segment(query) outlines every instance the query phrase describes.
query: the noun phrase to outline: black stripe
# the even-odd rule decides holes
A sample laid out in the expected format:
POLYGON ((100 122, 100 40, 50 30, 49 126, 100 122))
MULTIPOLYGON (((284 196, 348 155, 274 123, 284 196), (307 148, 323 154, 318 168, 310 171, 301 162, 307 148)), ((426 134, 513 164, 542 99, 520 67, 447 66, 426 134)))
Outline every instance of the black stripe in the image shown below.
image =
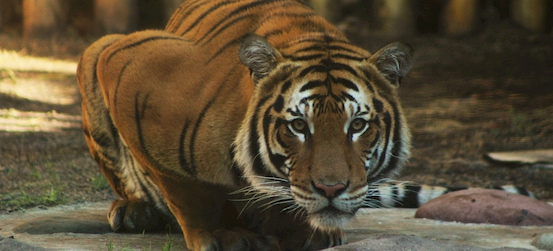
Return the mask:
MULTIPOLYGON (((194 126, 192 134, 190 140, 189 150, 190 154, 190 160, 191 166, 188 168, 190 168, 192 172, 197 173, 196 169, 197 167, 195 161, 194 147, 195 147, 196 136, 199 129, 201 123, 206 114, 208 109, 210 109, 211 106, 220 95, 219 95, 222 89, 225 85, 221 84, 222 85, 219 85, 215 93, 209 101, 202 110, 198 117, 194 126)), ((236 72, 236 68, 240 67, 239 65, 235 65, 230 71, 226 73, 224 78, 222 79, 228 79, 230 74, 231 75, 236 72)))
POLYGON ((96 151, 100 153, 101 153, 103 157, 113 163, 116 163, 120 157, 116 154, 111 154, 111 149, 112 151, 115 147, 116 143, 113 139, 113 138, 99 131, 92 131, 90 135, 91 139, 97 144, 101 147, 96 151))
POLYGON ((195 158, 195 146, 197 134, 199 130, 201 124, 208 110, 214 102, 217 96, 216 94, 215 98, 212 98, 206 105, 202 110, 198 117, 194 126, 192 134, 190 138, 189 148, 190 156, 190 160, 191 166, 189 167, 193 173, 197 174, 197 169, 196 171, 197 166, 195 158))
POLYGON ((304 69, 299 73, 298 78, 302 78, 308 74, 308 73, 313 72, 327 72, 328 70, 328 68, 326 66, 318 64, 314 65, 312 65, 304 69))
POLYGON ((401 201, 400 201, 398 188, 395 184, 394 186, 391 186, 391 197, 393 204, 394 202, 393 207, 396 208, 400 206, 401 206, 401 201))
POLYGON ((371 81, 373 78, 372 79, 371 74, 366 68, 362 68, 362 70, 361 70, 367 82, 366 85, 368 87, 370 91, 374 93, 375 92, 374 88, 371 83, 371 81))
POLYGON ((266 98, 261 99, 257 105, 257 107, 251 119, 249 129, 250 129, 249 138, 249 153, 253 160, 253 167, 252 169, 256 175, 268 177, 274 177, 266 168, 263 164, 260 155, 259 151, 260 147, 259 142, 259 135, 257 131, 257 125, 259 117, 258 113, 261 106, 267 101, 269 97, 264 97, 266 98))
MULTIPOLYGON (((202 46, 207 44, 211 42, 217 36, 222 34, 222 32, 232 26, 236 23, 244 19, 253 17, 253 15, 245 15, 247 16, 242 16, 235 19, 228 23, 220 29, 212 36, 203 43, 201 44, 202 46)), ((210 33, 213 33, 217 27, 221 25, 224 21, 228 20, 228 18, 223 18, 220 22, 213 26, 212 27, 208 32, 194 43, 196 45, 200 44, 200 43, 210 35, 210 33)))
MULTIPOLYGON (((251 8, 253 8, 259 5, 265 5, 280 0, 266 0, 262 1, 257 1, 243 5, 233 11, 220 21, 222 22, 226 21, 229 17, 235 16, 241 13, 246 11, 251 8)), ((224 3, 219 3, 214 6, 213 6, 197 18, 195 22, 190 25, 188 29, 183 32, 182 34, 184 34, 188 32, 196 26, 197 26, 200 21, 208 15, 223 6, 231 4, 233 4, 236 2, 222 2, 224 3)))
POLYGON ((284 104, 284 99, 282 95, 279 95, 276 100, 274 104, 272 106, 276 112, 280 113, 282 111, 284 104))
MULTIPOLYGON (((332 45, 327 48, 330 50, 341 51, 345 51, 350 53, 362 56, 364 56, 357 51, 353 50, 352 50, 348 48, 342 46, 336 45, 332 45)), ((337 41, 333 40, 332 42, 340 42, 345 44, 350 45, 350 43, 346 41, 337 41)), ((361 60, 365 58, 363 58, 362 59, 357 61, 361 61, 361 60)))
POLYGON ((401 128, 400 124, 402 123, 400 116, 399 110, 396 103, 390 102, 392 108, 394 113, 394 133, 392 141, 392 147, 390 155, 390 160, 386 168, 383 173, 385 176, 401 167, 398 166, 402 156, 400 153, 403 148, 403 142, 401 138, 402 137, 401 132, 401 128))
POLYGON ((298 112, 294 111, 290 108, 286 109, 286 112, 290 113, 292 116, 302 116, 302 114, 298 112))
POLYGON ((190 3, 190 5, 183 9, 184 5, 185 4, 181 4, 181 6, 177 9, 168 22, 166 27, 165 28, 166 31, 173 33, 177 32, 176 31, 180 26, 180 25, 184 23, 183 20, 187 18, 187 16, 194 12, 195 10, 204 5, 209 3, 209 1, 206 1, 202 3, 192 7, 189 6, 199 1, 195 1, 194 3, 190 3), (181 15, 180 13, 185 10, 189 10, 186 13, 181 15), (176 19, 177 17, 181 17, 177 20, 176 19))
MULTIPOLYGON (((215 5, 210 7, 207 11, 203 12, 200 16, 196 18, 194 22, 185 30, 180 34, 177 35, 181 36, 187 33, 192 29, 198 25, 206 16, 220 8, 220 7, 231 4, 233 4, 236 2, 229 1, 227 2, 222 2, 218 3, 215 5)), ((189 11, 187 15, 191 13, 193 10, 197 8, 198 7, 194 7, 193 9, 189 11)), ((181 23, 182 25, 182 22, 178 22, 181 23)))
MULTIPOLYGON (((306 103, 306 105, 309 101, 310 100, 321 99, 327 96, 319 94, 313 94, 313 95, 306 97, 301 100, 300 101, 301 104, 306 103)), ((303 116, 303 114, 299 114, 302 116, 303 116)), ((317 105, 316 103, 315 105, 317 105)), ((314 108, 315 110, 315 107, 314 108)))
MULTIPOLYGON (((294 24, 300 19, 307 19, 318 15, 310 9, 301 9, 294 6, 291 8, 296 11, 302 11, 298 13, 289 13, 290 8, 285 8, 285 6, 281 6, 280 10, 286 11, 285 12, 267 13, 264 17, 257 22, 257 27, 262 27, 268 22, 272 23, 277 22, 281 20, 292 20, 294 24), (276 18, 281 18, 277 20, 273 20, 276 18)), ((289 30, 290 26, 283 26, 281 24, 279 29, 286 28, 289 30)))
MULTIPOLYGON (((114 148, 114 140, 113 135, 108 135, 99 130, 93 130, 89 132, 88 136, 101 147, 104 148, 114 148)), ((109 116, 107 112, 108 111, 106 111, 103 116, 109 116)), ((88 130, 85 130, 85 137, 87 134, 88 130)))
POLYGON ((292 84, 290 80, 286 81, 282 86, 280 92, 282 94, 286 92, 291 86, 292 84))
POLYGON ((194 177, 197 177, 197 170, 192 168, 190 168, 191 164, 187 162, 185 150, 185 140, 189 125, 187 121, 181 131, 181 133, 179 141, 179 163, 182 169, 190 175, 194 177))
POLYGON ((300 22, 296 22, 294 26, 299 28, 303 31, 307 33, 308 32, 317 32, 324 33, 328 31, 328 27, 323 26, 319 25, 319 23, 314 21, 314 20, 307 19, 305 20, 300 22))
POLYGON ((317 80, 311 80, 313 81, 309 81, 307 84, 303 85, 301 89, 300 88, 300 92, 305 92, 303 91, 309 90, 323 86, 325 86, 325 83, 323 81, 317 80))
POLYGON ((383 102, 378 99, 374 98, 372 99, 374 108, 377 113, 382 113, 383 109, 383 102))
MULTIPOLYGON (((323 46, 319 44, 315 44, 295 51, 294 53, 297 54, 304 52, 321 51, 326 51, 324 47, 323 46)), ((317 42, 321 42, 319 39, 317 42)), ((302 42, 304 42, 303 40, 302 42)))
POLYGON ((389 139, 391 131, 392 122, 391 119, 389 112, 385 112, 387 113, 382 114, 383 118, 382 120, 384 125, 386 126, 386 131, 384 137, 384 142, 385 140, 383 151, 382 149, 381 155, 381 157, 379 153, 375 153, 378 154, 380 158, 376 168, 372 170, 371 171, 368 175, 368 177, 372 177, 375 174, 379 174, 381 173, 383 168, 387 168, 386 167, 382 167, 388 155, 388 146, 390 141, 389 139))
POLYGON ((135 121, 137 129, 138 138, 139 142, 148 161, 157 168, 159 169, 164 167, 157 159, 153 158, 147 146, 146 145, 144 137, 142 128, 141 121, 144 117, 146 108, 150 93, 147 93, 141 101, 139 101, 141 92, 137 92, 135 96, 135 121), (141 103, 141 108, 140 106, 141 103))
POLYGON ((326 54, 314 54, 310 55, 300 56, 296 56, 288 57, 292 60, 297 61, 308 61, 316 59, 318 59, 322 58, 326 56, 326 54))
POLYGON ((367 196, 367 199, 372 203, 370 204, 374 204, 375 205, 370 205, 370 208, 382 208, 383 206, 380 192, 378 189, 378 193, 374 193, 374 195, 367 196))
POLYGON ((131 49, 131 48, 139 46, 145 43, 160 40, 178 40, 183 41, 181 38, 168 36, 157 36, 155 37, 149 37, 135 42, 120 48, 119 48, 110 54, 107 59, 105 65, 106 63, 107 65, 114 55, 124 50, 131 49))
POLYGON ((357 61, 361 62, 362 61, 367 59, 363 57, 358 57, 344 54, 340 53, 335 53, 337 54, 331 54, 331 58, 336 59, 343 59, 357 61))
MULTIPOLYGON (((266 17, 258 23, 255 25, 258 27, 263 27, 264 23, 267 22, 278 22, 278 20, 276 21, 271 18, 278 17, 283 17, 293 19, 294 19, 295 22, 297 18, 309 18, 314 16, 318 15, 313 13, 306 14, 305 12, 303 13, 294 14, 280 13, 273 14, 271 15, 266 17)), ((271 30, 269 30, 261 34, 260 35, 268 40, 269 40, 270 37, 288 32, 293 28, 295 28, 295 26, 280 26, 275 29, 271 30)), ((258 29, 255 30, 258 31, 258 29)))
MULTIPOLYGON (((238 38, 232 40, 223 46, 219 48, 220 49, 216 52, 206 61, 205 65, 209 64, 209 63, 217 57, 225 50, 232 46, 237 45, 239 45, 246 37, 250 35, 251 34, 245 34, 238 38)), ((238 53, 238 50, 237 51, 238 53)))
POLYGON ((283 172, 282 168, 284 164, 284 162, 286 158, 284 156, 277 154, 273 154, 272 150, 271 149, 269 136, 271 132, 270 131, 270 126, 273 122, 272 116, 270 114, 270 108, 265 111, 263 118, 263 130, 265 145, 270 160, 273 165, 283 176, 288 176, 283 172))
MULTIPOLYGON (((113 105, 116 111, 118 110, 117 101, 118 97, 118 93, 122 78, 126 69, 131 62, 130 59, 129 61, 125 63, 125 64, 121 69, 121 70, 118 75, 118 80, 116 84, 113 96, 113 105)), ((109 103, 109 100, 106 101, 109 103)))
POLYGON ((339 84, 347 88, 355 91, 358 92, 359 90, 356 84, 349 80, 350 79, 339 78, 341 77, 335 78, 331 77, 332 82, 339 84))
MULTIPOLYGON (((284 32, 283 30, 279 28, 280 29, 273 30, 265 33, 260 36, 264 37, 268 42, 273 36, 280 36, 285 33, 284 32)), ((273 46, 275 46, 274 44, 273 46)), ((279 49, 281 49, 280 47, 279 49)))
MULTIPOLYGON (((316 47, 320 48, 318 50, 323 50, 327 51, 329 48, 326 46, 320 45, 320 43, 325 43, 325 38, 321 35, 314 35, 307 38, 302 39, 297 41, 293 41, 293 43, 287 43, 287 44, 280 47, 280 49, 286 49, 292 47, 298 47, 299 44, 306 43, 312 44, 312 43, 316 44, 297 51, 295 52, 303 51, 316 50, 318 49, 314 48, 310 48, 312 47, 316 47)), ((340 42, 348 44, 347 40, 342 40, 334 36, 332 42, 340 42)), ((325 32, 327 30, 322 30, 321 33, 325 32)), ((328 38, 328 34, 326 34, 327 36, 328 38)))
POLYGON ((395 207, 412 208, 417 208, 421 205, 419 205, 419 200, 418 196, 421 190, 421 186, 417 185, 405 185, 405 193, 401 203, 395 207))
MULTIPOLYGON (((93 69, 92 70, 92 78, 91 82, 93 83, 92 87, 94 92, 98 87, 97 83, 98 83, 97 71, 97 67, 100 55, 109 47, 116 41, 113 42, 103 46, 99 53, 95 55, 93 59, 95 60, 93 65, 94 65, 93 69)), ((79 63, 79 68, 81 67, 81 63, 79 63)), ((81 61, 84 59, 82 58, 79 60, 81 61)), ((89 86, 89 84, 86 85, 89 86)))
MULTIPOLYGON (((341 94, 341 96, 350 101, 356 101, 354 97, 349 94, 349 93, 342 91, 341 94)), ((342 105, 344 105, 343 103, 342 105)))
MULTIPOLYGON (((377 130, 376 133, 374 140, 369 144, 368 148, 371 149, 373 149, 379 141, 380 139, 380 130, 377 130)), ((379 125, 377 125, 377 128, 379 128, 379 125)), ((372 154, 372 150, 371 151, 372 154)))
POLYGON ((333 61, 329 59, 325 59, 320 62, 324 65, 327 65, 329 70, 339 70, 346 71, 350 73, 355 76, 357 76, 357 71, 355 70, 350 66, 349 65, 336 62, 333 61))
MULTIPOLYGON (((276 135, 276 139, 279 145, 280 145, 284 148, 288 148, 289 147, 283 140, 280 133, 277 133, 276 135)), ((278 118, 277 118, 275 122, 275 128, 279 128, 284 124, 287 122, 285 120, 278 118)))

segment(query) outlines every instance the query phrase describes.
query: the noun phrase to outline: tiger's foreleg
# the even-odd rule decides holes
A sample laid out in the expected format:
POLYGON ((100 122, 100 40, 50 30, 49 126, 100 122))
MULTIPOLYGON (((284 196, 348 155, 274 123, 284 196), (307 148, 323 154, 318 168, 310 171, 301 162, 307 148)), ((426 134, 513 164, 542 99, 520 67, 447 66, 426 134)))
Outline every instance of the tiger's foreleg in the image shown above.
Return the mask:
POLYGON ((86 50, 79 64, 78 71, 78 80, 82 97, 82 109, 83 127, 87 144, 93 157, 98 164, 113 190, 121 199, 113 201, 108 212, 108 220, 112 229, 116 231, 123 231, 138 232, 154 230, 163 230, 167 225, 174 222, 173 217, 162 201, 154 201, 153 198, 163 198, 154 194, 159 192, 143 174, 140 166, 122 141, 118 131, 113 122, 106 107, 103 93, 99 84, 96 69, 99 55, 106 48, 123 37, 123 35, 110 35, 99 40, 86 50))
POLYGON ((261 250, 274 251, 281 250, 277 241, 276 236, 252 231, 248 226, 251 222, 246 222, 239 210, 229 197, 232 190, 223 186, 202 182, 190 177, 186 177, 175 175, 159 175, 160 186, 169 206, 176 217, 182 229, 189 250, 261 250))

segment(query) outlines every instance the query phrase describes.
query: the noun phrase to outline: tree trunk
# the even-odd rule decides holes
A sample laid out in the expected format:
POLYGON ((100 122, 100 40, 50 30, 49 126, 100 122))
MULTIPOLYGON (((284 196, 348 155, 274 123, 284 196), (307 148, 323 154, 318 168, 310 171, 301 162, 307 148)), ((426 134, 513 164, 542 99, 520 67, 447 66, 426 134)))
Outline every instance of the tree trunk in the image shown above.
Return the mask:
POLYGON ((547 16, 547 0, 512 0, 511 5, 511 14, 514 21, 529 30, 542 33, 547 32, 547 24, 546 20, 547 16))
POLYGON ((68 6, 66 0, 23 0, 23 34, 25 39, 43 38, 47 38, 59 36, 64 31, 67 19, 67 14, 68 6))
POLYGON ((129 33, 135 31, 138 25, 138 9, 137 0, 95 0, 94 12, 95 30, 98 34, 125 33, 129 33))
POLYGON ((476 27, 478 22, 479 12, 479 0, 450 0, 445 6, 444 10, 441 15, 442 31, 447 35, 457 36, 458 35, 463 35, 472 32, 476 27))

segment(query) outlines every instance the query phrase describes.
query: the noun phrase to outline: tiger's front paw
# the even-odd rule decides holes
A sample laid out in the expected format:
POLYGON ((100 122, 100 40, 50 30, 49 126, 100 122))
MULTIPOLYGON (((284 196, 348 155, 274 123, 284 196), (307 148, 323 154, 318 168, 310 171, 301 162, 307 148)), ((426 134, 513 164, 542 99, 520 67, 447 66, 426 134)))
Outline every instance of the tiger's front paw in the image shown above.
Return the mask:
POLYGON ((259 250, 276 251, 280 250, 277 239, 271 236, 266 236, 247 231, 247 230, 236 228, 232 230, 220 229, 210 232, 198 229, 189 232, 186 236, 185 235, 188 248, 195 251, 244 251, 254 251, 259 250))
POLYGON ((114 232, 133 232, 137 233, 147 231, 160 231, 167 230, 168 227, 176 229, 180 229, 172 226, 174 224, 170 216, 164 214, 149 203, 141 201, 118 200, 114 200, 111 204, 108 214, 108 221, 111 227, 114 232))

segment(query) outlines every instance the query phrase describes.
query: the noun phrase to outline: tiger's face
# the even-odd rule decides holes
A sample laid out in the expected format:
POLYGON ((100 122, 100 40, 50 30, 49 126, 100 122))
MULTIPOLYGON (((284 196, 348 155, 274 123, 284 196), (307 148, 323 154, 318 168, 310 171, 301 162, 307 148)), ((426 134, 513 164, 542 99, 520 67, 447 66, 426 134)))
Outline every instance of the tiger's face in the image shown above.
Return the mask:
POLYGON ((409 137, 396 92, 399 81, 411 68, 410 49, 397 43, 393 48, 386 48, 372 56, 366 56, 348 48, 341 42, 329 43, 325 46, 301 45, 290 55, 278 51, 262 38, 253 36, 242 45, 240 54, 242 62, 249 67, 256 90, 236 142, 236 160, 254 189, 273 199, 274 204, 288 204, 287 211, 300 210, 306 212, 312 227, 329 230, 344 227, 359 208, 363 207, 372 183, 392 175, 402 166, 408 155, 409 137), (309 52, 306 48, 317 48, 309 52))

